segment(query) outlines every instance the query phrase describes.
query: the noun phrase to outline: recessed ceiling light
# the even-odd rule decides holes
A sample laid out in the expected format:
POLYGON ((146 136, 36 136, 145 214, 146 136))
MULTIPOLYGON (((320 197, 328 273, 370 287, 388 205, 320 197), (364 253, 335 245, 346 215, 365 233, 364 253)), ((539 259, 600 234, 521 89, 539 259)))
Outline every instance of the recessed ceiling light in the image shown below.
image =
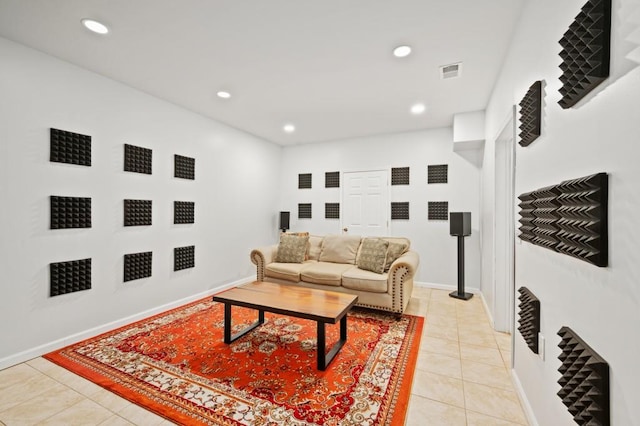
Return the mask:
POLYGON ((228 92, 224 91, 218 91, 217 94, 218 97, 224 99, 229 99, 231 96, 232 95, 228 92))
POLYGON ((402 45, 395 48, 393 51, 394 56, 399 57, 404 57, 408 56, 411 52, 412 51, 411 47, 406 45, 402 45))
POLYGON ((414 104, 411 108, 411 113, 415 115, 421 114, 425 112, 426 108, 426 106, 422 103, 416 103, 418 104, 414 104))
POLYGON ((110 31, 109 30, 105 25, 99 22, 92 19, 82 19, 82 24, 88 29, 93 32, 100 34, 106 34, 110 31))
POLYGON ((283 126, 283 130, 287 133, 293 133, 295 130, 295 126, 292 124, 286 124, 283 126))

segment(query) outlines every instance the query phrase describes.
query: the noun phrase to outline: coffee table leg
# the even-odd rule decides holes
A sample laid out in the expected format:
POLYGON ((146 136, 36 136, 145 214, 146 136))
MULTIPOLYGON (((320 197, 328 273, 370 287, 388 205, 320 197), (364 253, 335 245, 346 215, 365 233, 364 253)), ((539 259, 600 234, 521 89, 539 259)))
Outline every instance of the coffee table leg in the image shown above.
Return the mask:
POLYGON ((224 343, 229 344, 243 336, 255 328, 264 323, 264 310, 258 310, 258 320, 243 330, 234 335, 231 334, 231 303, 224 303, 224 343))
POLYGON ((319 371, 324 371, 332 361, 347 340, 347 315, 344 315, 340 321, 340 338, 334 345, 328 353, 326 353, 326 346, 325 323, 321 322, 317 322, 317 367, 319 371))

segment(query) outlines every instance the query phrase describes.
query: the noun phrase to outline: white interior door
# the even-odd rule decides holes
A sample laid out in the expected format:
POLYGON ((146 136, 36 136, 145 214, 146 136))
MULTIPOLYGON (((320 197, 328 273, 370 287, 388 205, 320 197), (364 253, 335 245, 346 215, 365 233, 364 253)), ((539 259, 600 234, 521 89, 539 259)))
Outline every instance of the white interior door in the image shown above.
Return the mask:
POLYGON ((514 323, 514 278, 515 204, 514 188, 515 168, 515 108, 512 117, 505 126, 496 140, 495 145, 495 199, 494 232, 494 261, 495 268, 494 280, 492 313, 494 321, 494 328, 498 331, 513 333, 514 323))
POLYGON ((375 170, 377 171, 347 172, 343 173, 343 183, 342 204, 343 208, 342 221, 343 232, 355 235, 372 236, 384 236, 388 235, 390 207, 389 203, 388 170, 375 170))

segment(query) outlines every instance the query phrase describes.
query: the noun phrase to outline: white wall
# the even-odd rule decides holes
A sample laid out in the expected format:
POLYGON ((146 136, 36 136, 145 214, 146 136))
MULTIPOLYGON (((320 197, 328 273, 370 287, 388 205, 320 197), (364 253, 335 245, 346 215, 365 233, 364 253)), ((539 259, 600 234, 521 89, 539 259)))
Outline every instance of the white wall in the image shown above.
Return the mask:
POLYGON ((250 249, 278 234, 274 226, 281 148, 95 74, 0 38, 0 201, 0 261, 2 274, 0 286, 0 369, 50 348, 51 342, 246 278, 256 273, 249 259, 250 249), (92 135, 92 167, 85 167, 49 162, 49 127, 92 135), (92 257, 92 289, 49 298, 49 263, 92 257), (49 230, 49 199, 50 195, 92 197, 92 227, 88 229, 49 230), (123 202, 125 198, 153 199, 153 226, 123 228, 123 202), (153 250, 153 277, 123 283, 123 254, 153 250), (153 149, 153 175, 143 175, 123 171, 124 142, 153 149), (193 244, 196 248, 196 268, 173 272, 173 247, 193 244), (174 153, 196 158, 195 181, 172 178, 174 153), (195 225, 173 225, 173 200, 195 201, 195 225))
MULTIPOLYGON (((584 3, 580 0, 564 1, 540 0, 527 3, 499 80, 487 110, 487 128, 483 176, 483 212, 491 211, 494 201, 493 196, 494 138, 500 130, 512 105, 517 104, 535 80, 545 80, 542 136, 526 148, 518 146, 516 156, 516 194, 599 172, 609 172, 609 267, 603 268, 526 243, 516 242, 516 288, 527 286, 541 301, 541 332, 546 338, 546 360, 542 360, 528 349, 519 333, 515 334, 515 373, 535 417, 534 422, 541 425, 570 425, 575 423, 558 396, 559 338, 556 333, 563 326, 569 326, 610 364, 611 425, 640 425, 640 394, 638 390, 640 341, 637 334, 640 327, 640 242, 635 229, 640 208, 638 159, 640 152, 640 69, 625 57, 635 46, 624 39, 639 27, 627 19, 640 11, 638 0, 613 0, 612 70, 610 78, 573 108, 564 111, 557 103, 560 98, 559 40, 584 3)), ((491 238, 491 228, 483 221, 483 230, 486 237, 491 238)))
POLYGON ((341 172, 388 169, 392 167, 410 167, 410 186, 390 186, 390 201, 410 201, 410 220, 392 220, 390 226, 390 235, 411 238, 413 249, 419 252, 421 265, 415 280, 421 282, 453 286, 457 284, 457 243, 455 237, 449 236, 449 221, 427 221, 427 201, 449 201, 449 211, 472 211, 472 236, 465 238, 466 260, 466 287, 479 289, 480 261, 478 230, 479 216, 479 169, 452 150, 452 129, 446 128, 428 131, 414 132, 286 147, 283 154, 280 209, 291 211, 291 228, 295 231, 306 231, 320 235, 341 233, 342 227, 339 220, 324 220, 324 202, 340 202, 341 188, 324 188, 325 172, 341 172), (431 164, 449 164, 448 184, 427 184, 427 167, 431 164), (312 203, 313 219, 297 219, 297 203, 312 203), (312 173, 313 189, 298 189, 298 173, 312 173))

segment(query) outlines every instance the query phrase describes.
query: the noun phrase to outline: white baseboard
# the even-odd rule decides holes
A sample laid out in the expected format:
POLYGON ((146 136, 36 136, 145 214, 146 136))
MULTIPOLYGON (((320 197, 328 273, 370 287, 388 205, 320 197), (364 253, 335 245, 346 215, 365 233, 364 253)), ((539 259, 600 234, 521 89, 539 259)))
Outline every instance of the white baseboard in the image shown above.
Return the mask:
MULTIPOLYGON (((457 285, 452 285, 436 283, 414 281, 414 285, 417 287, 429 288, 442 290, 453 291, 457 290, 457 285)), ((465 291, 474 294, 481 294, 480 290, 476 288, 465 288, 465 291)))
POLYGON ((4 358, 0 359, 0 370, 7 368, 43 355, 56 350, 81 341, 149 317, 189 303, 214 294, 226 289, 255 279, 254 275, 249 277, 242 279, 193 295, 151 309, 114 321, 41 345, 4 358))
POLYGON ((523 410, 528 421, 531 426, 540 426, 535 416, 532 408, 525 394, 521 383, 513 367, 510 372, 513 383, 520 400, 523 410))

